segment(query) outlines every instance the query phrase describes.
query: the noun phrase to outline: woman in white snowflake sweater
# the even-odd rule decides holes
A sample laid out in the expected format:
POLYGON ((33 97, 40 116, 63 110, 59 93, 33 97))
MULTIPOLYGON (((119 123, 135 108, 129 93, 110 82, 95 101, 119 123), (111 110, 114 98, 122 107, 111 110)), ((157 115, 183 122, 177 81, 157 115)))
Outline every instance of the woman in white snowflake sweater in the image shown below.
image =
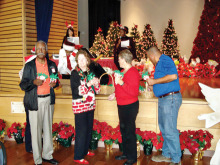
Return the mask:
POLYGON ((100 90, 100 86, 99 79, 95 77, 95 74, 90 70, 89 69, 90 60, 89 56, 86 51, 81 50, 80 49, 76 55, 75 59, 77 63, 77 67, 72 71, 70 79, 71 83, 72 95, 72 109, 75 115, 75 129, 76 131, 74 155, 74 161, 80 164, 89 164, 89 162, 83 158, 87 155, 90 156, 94 156, 94 153, 88 151, 90 140, 91 142, 92 132, 93 126, 94 112, 96 106, 95 101, 95 94, 99 92, 100 90))

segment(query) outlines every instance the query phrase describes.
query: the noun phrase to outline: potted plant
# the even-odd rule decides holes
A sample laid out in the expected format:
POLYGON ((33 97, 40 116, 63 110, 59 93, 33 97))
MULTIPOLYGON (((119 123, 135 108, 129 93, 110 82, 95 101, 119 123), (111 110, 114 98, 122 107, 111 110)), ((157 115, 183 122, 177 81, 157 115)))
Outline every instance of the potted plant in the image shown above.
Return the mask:
POLYGON ((120 130, 120 125, 118 125, 115 129, 114 127, 114 132, 115 138, 114 143, 119 145, 119 149, 122 153, 123 151, 122 140, 122 136, 120 130))
POLYGON ((142 140, 142 130, 141 132, 140 128, 136 128, 136 134, 137 142, 136 140, 137 146, 137 158, 139 158, 140 154, 140 144, 142 140))
POLYGON ((52 131, 53 143, 53 148, 56 149, 58 148, 58 144, 57 137, 59 130, 60 132, 60 127, 58 123, 53 123, 52 127, 52 131))
POLYGON ((114 139, 112 137, 114 133, 114 131, 112 127, 112 126, 109 125, 105 122, 101 122, 102 125, 101 134, 102 137, 101 138, 102 141, 104 141, 105 147, 107 151, 111 150, 112 148, 113 143, 114 139))
POLYGON ((157 136, 153 139, 152 140, 153 145, 157 150, 161 151, 163 146, 163 142, 164 140, 162 136, 162 133, 161 132, 155 135, 157 136))
POLYGON ((2 119, 0 119, 0 140, 3 144, 4 142, 5 128, 6 126, 5 121, 2 119))
POLYGON ((101 138, 101 125, 99 121, 95 119, 94 120, 93 125, 92 138, 90 142, 89 149, 93 150, 97 149, 98 145, 98 142, 101 138))
POLYGON ((15 141, 16 139, 17 144, 19 144, 23 143, 23 139, 25 134, 25 127, 26 123, 24 123, 24 127, 21 127, 21 124, 19 123, 14 122, 11 126, 11 127, 7 129, 7 134, 9 138, 13 138, 12 137, 13 134, 15 141))
POLYGON ((211 140, 213 139, 213 135, 206 130, 200 130, 194 131, 188 130, 188 138, 187 149, 193 154, 194 160, 198 161, 198 160, 202 159, 203 154, 203 150, 204 151, 211 147, 211 140))
POLYGON ((57 135, 57 141, 62 145, 65 147, 70 147, 71 145, 71 143, 75 134, 75 130, 73 126, 71 124, 65 123, 62 122, 62 120, 59 124, 59 131, 57 135))
POLYGON ((144 151, 144 154, 147 155, 151 155, 153 147, 153 142, 152 144, 153 139, 156 139, 157 137, 156 133, 152 131, 143 131, 142 134, 142 139, 141 144, 142 144, 144 148, 143 147, 144 151))

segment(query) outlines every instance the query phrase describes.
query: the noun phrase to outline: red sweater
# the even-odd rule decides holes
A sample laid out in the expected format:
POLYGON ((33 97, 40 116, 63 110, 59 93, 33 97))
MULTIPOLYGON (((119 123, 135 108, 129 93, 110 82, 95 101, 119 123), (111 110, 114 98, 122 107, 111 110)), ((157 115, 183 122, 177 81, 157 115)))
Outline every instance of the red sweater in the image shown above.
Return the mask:
POLYGON ((124 83, 122 86, 118 84, 116 85, 115 86, 115 94, 118 106, 119 105, 124 105, 131 104, 137 101, 138 101, 139 90, 139 86, 140 76, 136 68, 135 67, 131 67, 124 75, 123 79, 124 83))

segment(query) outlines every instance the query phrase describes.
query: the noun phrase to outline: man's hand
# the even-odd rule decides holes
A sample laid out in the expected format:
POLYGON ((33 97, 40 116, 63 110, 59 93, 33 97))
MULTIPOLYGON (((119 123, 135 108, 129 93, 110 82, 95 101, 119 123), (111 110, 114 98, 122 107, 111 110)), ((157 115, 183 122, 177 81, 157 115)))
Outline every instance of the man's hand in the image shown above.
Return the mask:
POLYGON ((153 86, 156 82, 156 80, 151 78, 147 79, 146 82, 147 82, 149 86, 153 86))
POLYGON ((52 82, 48 85, 52 88, 55 87, 56 83, 57 82, 52 82))
POLYGON ((33 81, 33 84, 37 86, 41 86, 43 84, 44 80, 36 79, 33 81))
POLYGON ((153 86, 148 86, 147 90, 149 91, 153 91, 153 86))

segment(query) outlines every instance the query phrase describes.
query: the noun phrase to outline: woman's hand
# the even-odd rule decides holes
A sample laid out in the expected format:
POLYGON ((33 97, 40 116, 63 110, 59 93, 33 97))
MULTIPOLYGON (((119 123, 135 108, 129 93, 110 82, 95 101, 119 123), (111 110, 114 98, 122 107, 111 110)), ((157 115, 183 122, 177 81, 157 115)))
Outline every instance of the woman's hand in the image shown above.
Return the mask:
POLYGON ((93 85, 94 86, 98 86, 99 83, 99 79, 95 77, 87 83, 88 88, 89 87, 93 85))
POLYGON ((114 93, 110 95, 109 95, 108 99, 109 101, 113 101, 115 97, 115 93, 114 93))
POLYGON ((116 76, 115 79, 115 84, 123 85, 124 82, 123 81, 120 77, 116 76))

